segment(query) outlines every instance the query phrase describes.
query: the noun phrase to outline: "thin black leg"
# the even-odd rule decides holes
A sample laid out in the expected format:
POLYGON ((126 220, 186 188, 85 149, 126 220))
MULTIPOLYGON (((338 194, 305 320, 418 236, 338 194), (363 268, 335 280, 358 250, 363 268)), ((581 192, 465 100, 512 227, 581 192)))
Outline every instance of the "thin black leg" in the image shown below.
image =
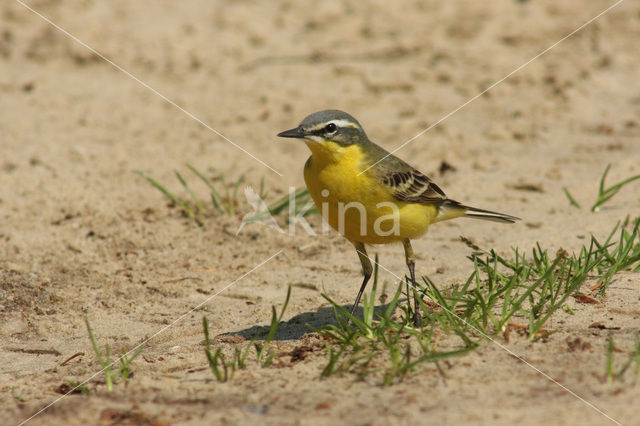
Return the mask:
POLYGON ((415 278, 415 257, 409 239, 405 239, 403 243, 405 251, 406 263, 408 267, 410 274, 411 283, 414 291, 414 306, 412 319, 415 327, 419 327, 421 318, 420 313, 420 308, 418 298, 417 284, 415 278))
POLYGON ((372 274, 373 270, 371 263, 367 255, 365 247, 363 243, 354 243, 355 247, 362 266, 362 269, 364 277, 362 284, 358 293, 355 301, 351 310, 351 314, 353 315, 359 303, 363 293, 370 278, 372 274))
POLYGON ((410 273, 412 287, 414 290, 414 303, 413 322, 414 326, 419 327, 420 325, 420 310, 418 298, 417 285, 415 278, 415 263, 411 261, 408 266, 410 273))

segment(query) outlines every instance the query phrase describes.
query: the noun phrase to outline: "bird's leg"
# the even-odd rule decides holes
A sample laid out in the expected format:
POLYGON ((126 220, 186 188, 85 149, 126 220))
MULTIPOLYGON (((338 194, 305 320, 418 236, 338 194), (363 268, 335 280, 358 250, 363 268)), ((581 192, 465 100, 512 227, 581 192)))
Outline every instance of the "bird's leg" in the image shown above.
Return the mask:
POLYGON ((417 286, 415 278, 415 256, 409 239, 404 239, 403 244, 405 253, 406 263, 409 269, 412 287, 414 290, 414 302, 413 323, 417 328, 420 324, 419 304, 418 299, 417 286))
POLYGON ((360 300, 373 271, 372 265, 367 255, 365 247, 363 243, 358 242, 354 244, 359 258, 362 266, 362 270, 364 277, 362 284, 358 293, 354 304, 351 310, 351 314, 353 315, 360 301, 360 300))

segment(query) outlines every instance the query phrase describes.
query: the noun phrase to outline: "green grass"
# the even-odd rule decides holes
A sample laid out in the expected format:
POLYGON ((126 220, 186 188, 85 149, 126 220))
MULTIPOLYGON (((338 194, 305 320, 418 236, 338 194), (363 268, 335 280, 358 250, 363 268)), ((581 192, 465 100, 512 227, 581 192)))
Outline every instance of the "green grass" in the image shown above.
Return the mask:
POLYGON ((372 379, 386 385, 401 381, 421 364, 427 362, 437 363, 437 361, 469 352, 477 346, 478 339, 468 337, 463 331, 463 327, 456 321, 450 321, 450 328, 460 339, 454 344, 449 344, 447 348, 438 348, 434 336, 438 322, 433 319, 441 313, 430 313, 422 303, 423 312, 427 312, 426 328, 417 329, 412 326, 412 314, 400 305, 400 298, 404 285, 400 284, 391 300, 385 308, 376 312, 375 305, 378 277, 378 264, 376 255, 372 287, 369 294, 363 296, 363 317, 351 315, 349 311, 335 302, 328 295, 323 295, 332 305, 338 325, 328 325, 316 330, 319 334, 325 338, 328 361, 320 376, 325 377, 337 374, 351 374, 361 380, 372 379), (402 313, 396 315, 397 307, 402 313))
POLYGON ((120 366, 114 370, 113 367, 116 362, 112 360, 110 346, 107 342, 105 346, 104 354, 100 349, 96 338, 91 327, 89 320, 85 317, 85 322, 88 332, 98 363, 100 364, 105 375, 105 382, 108 392, 112 391, 114 383, 118 380, 125 384, 131 373, 131 363, 139 356, 143 349, 143 346, 138 347, 130 356, 127 356, 127 352, 123 351, 122 355, 119 358, 120 366))
POLYGON ((546 322, 558 309, 562 308, 569 297, 580 293, 586 280, 598 282, 600 296, 604 295, 615 274, 625 269, 634 270, 640 268, 640 217, 630 221, 628 217, 623 221, 617 223, 603 243, 592 235, 588 245, 582 246, 578 253, 570 254, 563 250, 551 254, 537 245, 528 256, 514 248, 512 259, 505 259, 493 251, 483 251, 473 246, 474 252, 469 258, 474 264, 474 270, 464 284, 454 286, 442 295, 431 285, 425 294, 453 312, 459 312, 461 318, 484 333, 494 335, 505 331, 510 321, 515 317, 526 322, 529 336, 533 340, 541 333, 546 322))
POLYGON ((427 277, 423 277, 418 289, 423 327, 419 330, 411 326, 412 313, 408 303, 400 303, 401 296, 413 296, 406 278, 401 282, 389 304, 383 309, 374 309, 377 287, 377 258, 371 292, 363 297, 363 316, 353 316, 344 308, 327 296, 323 295, 333 306, 338 325, 328 325, 315 331, 326 339, 327 362, 321 374, 324 378, 336 374, 351 374, 357 379, 374 378, 385 386, 399 381, 422 364, 465 354, 476 348, 483 340, 503 337, 507 340, 510 329, 516 329, 532 341, 546 338, 555 332, 544 328, 555 314, 573 314, 574 310, 567 305, 569 297, 591 291, 584 284, 596 282, 599 294, 603 296, 617 271, 640 269, 640 217, 632 221, 628 218, 616 224, 603 243, 594 237, 576 253, 570 254, 561 249, 552 255, 538 244, 528 255, 515 248, 510 258, 502 257, 493 250, 486 251, 463 239, 473 251, 469 258, 473 265, 473 270, 467 279, 441 291, 427 277), (438 342, 447 342, 442 348, 438 342))
POLYGON ((242 349, 236 347, 233 357, 229 359, 225 356, 221 348, 217 348, 212 352, 208 320, 204 315, 203 317, 203 326, 205 337, 205 354, 211 371, 216 379, 220 382, 227 382, 232 378, 236 370, 245 369, 246 367, 246 359, 248 355, 250 346, 249 345, 242 349))
POLYGON ((605 376, 608 384, 612 384, 617 381, 622 381, 626 372, 632 367, 633 381, 634 385, 637 381, 638 375, 640 372, 640 332, 636 332, 634 346, 627 358, 620 367, 616 369, 614 360, 616 351, 620 351, 615 346, 613 336, 611 333, 607 339, 606 352, 606 359, 605 376))
POLYGON ((571 205, 579 209, 581 208, 581 206, 575 199, 571 194, 568 189, 568 188, 563 186, 562 188, 564 193, 568 199, 570 204, 571 205))
POLYGON ((271 322, 268 333, 263 343, 259 343, 254 339, 243 348, 235 347, 232 357, 225 355, 222 348, 218 347, 213 351, 210 337, 209 324, 207 318, 203 316, 203 327, 205 338, 205 353, 209 367, 216 380, 220 382, 226 382, 232 379, 236 371, 247 368, 247 359, 251 348, 254 348, 256 356, 255 362, 263 368, 271 366, 274 358, 277 354, 276 350, 271 349, 271 344, 276 335, 277 329, 282 320, 290 299, 292 286, 289 286, 287 292, 285 300, 279 314, 273 305, 271 322))
MULTIPOLYGON (((200 200, 187 181, 179 172, 175 171, 176 178, 188 197, 182 197, 177 195, 155 179, 138 170, 134 172, 145 179, 163 194, 175 205, 179 207, 185 215, 193 220, 200 226, 204 226, 201 216, 209 214, 234 216, 249 209, 247 204, 240 198, 240 191, 251 169, 243 173, 234 182, 227 182, 225 176, 221 174, 213 179, 209 179, 202 173, 190 165, 186 165, 197 179, 203 182, 209 191, 210 207, 200 200)), ((268 204, 266 212, 260 212, 247 222, 256 222, 262 220, 268 215, 277 216, 287 213, 294 215, 300 213, 311 200, 308 191, 304 189, 298 189, 292 194, 285 195, 268 204)), ((264 189, 264 181, 262 178, 256 195, 266 202, 268 195, 264 189)), ((307 210, 302 214, 305 216, 318 213, 318 209, 312 208, 307 210)))
MULTIPOLYGON (((573 315, 580 307, 569 307, 570 297, 589 293, 603 297, 615 274, 623 270, 636 270, 640 268, 640 217, 618 222, 602 242, 594 236, 574 254, 561 249, 553 253, 537 244, 528 254, 514 248, 510 256, 501 256, 493 250, 484 250, 465 239, 461 239, 473 250, 468 257, 473 269, 467 279, 441 290, 424 276, 417 288, 422 327, 413 327, 411 307, 405 300, 413 300, 414 293, 406 277, 399 282, 392 297, 378 295, 378 259, 376 255, 370 291, 363 296, 362 315, 354 315, 327 295, 323 295, 333 309, 336 322, 317 329, 310 328, 325 339, 326 363, 319 373, 323 379, 337 374, 386 386, 402 381, 411 374, 429 367, 443 375, 439 361, 467 354, 487 340, 508 339, 511 329, 533 342, 547 338, 556 331, 548 327, 549 319, 556 315, 573 315), (386 305, 375 307, 377 300, 387 300, 386 305)), ((280 313, 272 306, 272 319, 264 343, 258 343, 254 340, 242 347, 235 347, 233 353, 212 347, 207 319, 203 318, 206 357, 214 377, 221 382, 230 380, 235 372, 251 364, 265 368, 271 365, 276 353, 270 346, 288 305, 291 292, 290 286, 280 313), (253 347, 256 359, 248 360, 253 347)), ((640 343, 618 369, 614 369, 612 340, 607 351, 607 377, 610 382, 618 380, 630 369, 637 376, 640 365, 640 343)))
MULTIPOLYGON (((612 165, 608 163, 601 177, 598 189, 596 200, 589 210, 592 212, 596 212, 625 186, 634 181, 640 179, 640 175, 636 175, 623 180, 609 187, 605 187, 605 179, 612 165)), ((563 191, 568 199, 571 205, 577 208, 581 208, 581 206, 574 198, 566 187, 562 187, 563 191)))

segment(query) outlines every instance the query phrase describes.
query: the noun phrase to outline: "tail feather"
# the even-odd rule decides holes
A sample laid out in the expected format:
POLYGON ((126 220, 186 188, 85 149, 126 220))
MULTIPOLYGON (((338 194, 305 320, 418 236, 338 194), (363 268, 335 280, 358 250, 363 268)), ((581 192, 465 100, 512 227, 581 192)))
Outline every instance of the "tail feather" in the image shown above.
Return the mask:
POLYGON ((505 223, 514 223, 521 218, 501 213, 480 209, 475 208, 471 207, 464 206, 462 207, 466 207, 466 211, 465 216, 468 217, 498 222, 505 223))
POLYGON ((446 200, 439 208, 439 212, 435 222, 464 216, 472 218, 504 223, 514 223, 521 218, 505 214, 463 205, 458 202, 451 200, 446 200))

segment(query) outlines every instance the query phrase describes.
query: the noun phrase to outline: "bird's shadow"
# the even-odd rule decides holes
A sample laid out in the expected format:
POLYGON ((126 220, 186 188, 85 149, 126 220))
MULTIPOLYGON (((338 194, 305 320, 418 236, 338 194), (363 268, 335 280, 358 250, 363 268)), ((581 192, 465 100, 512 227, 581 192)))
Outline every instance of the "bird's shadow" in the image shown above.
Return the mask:
MULTIPOLYGON (((278 326, 273 340, 278 341, 296 340, 301 338, 305 334, 328 325, 338 326, 338 322, 336 318, 333 305, 319 309, 315 312, 307 312, 301 313, 293 317, 289 320, 280 322, 278 326)), ((259 326, 258 324, 245 329, 226 333, 226 335, 231 335, 240 336, 248 340, 264 340, 267 336, 270 330, 270 325, 259 326)), ((386 304, 374 307, 374 318, 379 314, 383 314, 390 304, 386 304)), ((363 309, 359 306, 354 313, 356 317, 362 318, 363 314, 363 309)), ((348 311, 352 308, 349 304, 341 306, 348 311)))

